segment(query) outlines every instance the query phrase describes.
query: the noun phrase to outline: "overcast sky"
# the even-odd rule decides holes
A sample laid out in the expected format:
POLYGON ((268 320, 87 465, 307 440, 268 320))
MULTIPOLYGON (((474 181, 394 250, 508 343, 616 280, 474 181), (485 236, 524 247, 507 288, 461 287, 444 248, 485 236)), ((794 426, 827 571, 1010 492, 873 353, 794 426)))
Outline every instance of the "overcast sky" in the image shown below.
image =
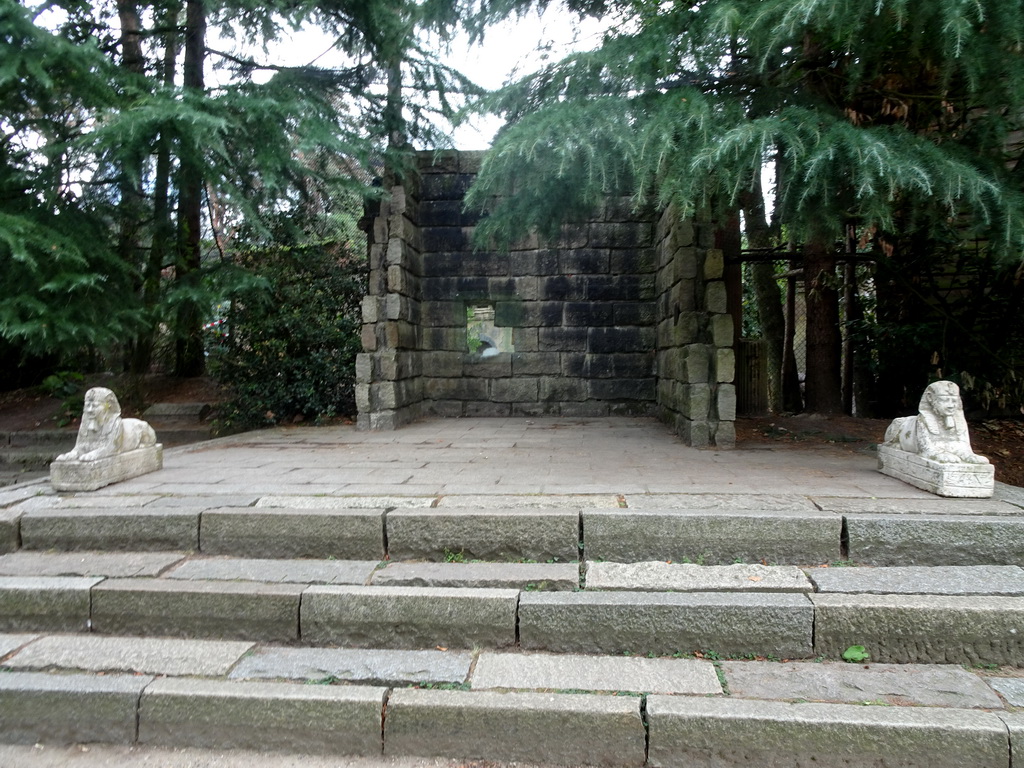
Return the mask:
MULTIPOLYGON (((542 15, 532 13, 491 28, 481 44, 470 46, 467 35, 460 35, 449 44, 447 51, 439 51, 443 62, 461 72, 485 89, 496 89, 512 78, 534 71, 550 59, 558 60, 573 50, 588 50, 599 46, 604 27, 601 22, 588 19, 581 22, 555 4, 542 15)), ((279 64, 296 66, 313 62, 329 68, 332 64, 332 40, 317 29, 294 34, 291 40, 273 53, 279 64)), ((457 148, 466 150, 487 149, 501 124, 499 117, 478 119, 459 128, 453 136, 457 148)))

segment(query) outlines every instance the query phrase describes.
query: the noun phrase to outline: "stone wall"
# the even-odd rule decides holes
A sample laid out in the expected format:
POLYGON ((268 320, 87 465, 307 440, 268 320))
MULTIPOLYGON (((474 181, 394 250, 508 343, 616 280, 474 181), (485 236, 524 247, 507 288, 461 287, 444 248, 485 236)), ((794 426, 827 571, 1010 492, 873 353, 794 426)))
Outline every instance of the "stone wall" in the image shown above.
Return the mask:
POLYGON ((731 447, 736 443, 734 426, 736 407, 733 319, 727 310, 723 251, 709 247, 711 236, 710 228, 696 228, 691 222, 681 220, 668 208, 660 218, 656 229, 658 266, 657 277, 658 306, 657 351, 659 415, 690 445, 697 447, 731 447))
POLYGON ((725 315, 721 252, 707 248, 693 225, 633 211, 628 198, 611 197, 589 220, 565 226, 556 242, 542 242, 531 236, 505 252, 473 250, 472 237, 477 215, 463 212, 463 197, 479 167, 480 153, 421 153, 416 177, 394 187, 371 224, 369 290, 363 306, 363 353, 357 361, 357 393, 360 429, 390 429, 422 416, 603 416, 629 414, 659 414, 691 444, 729 446, 733 437, 728 399, 731 394, 731 320, 725 315))

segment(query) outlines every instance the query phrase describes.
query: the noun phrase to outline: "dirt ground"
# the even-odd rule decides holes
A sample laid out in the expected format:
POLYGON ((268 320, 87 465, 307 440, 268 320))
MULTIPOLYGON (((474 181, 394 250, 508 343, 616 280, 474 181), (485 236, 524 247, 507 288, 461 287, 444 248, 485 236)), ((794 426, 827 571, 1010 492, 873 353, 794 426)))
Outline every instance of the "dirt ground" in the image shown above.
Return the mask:
MULTIPOLYGON (((881 441, 889 422, 885 420, 807 415, 740 418, 736 421, 737 447, 768 445, 780 449, 807 450, 823 445, 860 451, 881 441)), ((1024 419, 979 419, 970 423, 972 444, 975 451, 988 457, 996 467, 996 480, 1024 488, 1024 419)), ((77 430, 80 412, 71 413, 60 398, 50 397, 37 387, 0 393, 0 432, 62 428, 71 431, 77 430)), ((215 405, 225 399, 225 394, 213 379, 205 377, 186 379, 156 375, 145 378, 138 386, 139 398, 123 397, 121 403, 124 416, 139 416, 146 406, 159 402, 201 402, 215 405)), ((120 393, 131 389, 123 378, 107 376, 89 377, 88 386, 107 386, 120 393)))
MULTIPOLYGON (((748 418, 738 418, 736 424, 737 446, 770 444, 778 447, 789 446, 795 449, 810 449, 822 445, 861 450, 881 441, 890 422, 885 420, 835 416, 797 415, 748 418)), ((1024 486, 1024 419, 983 419, 969 422, 971 441, 974 451, 989 458, 994 465, 996 479, 1009 485, 1024 486)))

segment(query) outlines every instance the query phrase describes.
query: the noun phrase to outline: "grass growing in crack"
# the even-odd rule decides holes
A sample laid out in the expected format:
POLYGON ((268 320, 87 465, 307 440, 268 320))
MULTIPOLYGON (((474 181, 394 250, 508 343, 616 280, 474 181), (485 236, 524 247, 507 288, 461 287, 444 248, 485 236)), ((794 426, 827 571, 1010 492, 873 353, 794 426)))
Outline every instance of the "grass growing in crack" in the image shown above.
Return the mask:
POLYGON ((443 560, 447 563, 465 563, 466 559, 463 550, 455 552, 446 548, 443 551, 443 560))

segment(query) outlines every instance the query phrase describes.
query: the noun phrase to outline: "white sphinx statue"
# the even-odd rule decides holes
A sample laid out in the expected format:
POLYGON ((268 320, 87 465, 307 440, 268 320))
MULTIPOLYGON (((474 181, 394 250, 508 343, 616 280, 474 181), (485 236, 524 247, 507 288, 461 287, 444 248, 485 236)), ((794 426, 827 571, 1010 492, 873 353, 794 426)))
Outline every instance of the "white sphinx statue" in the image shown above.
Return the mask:
POLYGON ((92 490, 162 468, 162 447, 157 441, 155 432, 149 424, 141 420, 121 417, 121 408, 113 391, 102 387, 94 387, 85 394, 83 413, 75 447, 69 452, 59 455, 50 467, 51 483, 56 490, 67 491, 92 490))
POLYGON ((994 488, 994 469, 987 458, 973 452, 958 386, 951 381, 937 381, 927 387, 920 402, 918 415, 895 419, 886 431, 884 443, 879 446, 879 469, 884 473, 941 496, 986 498, 992 495, 994 488))

